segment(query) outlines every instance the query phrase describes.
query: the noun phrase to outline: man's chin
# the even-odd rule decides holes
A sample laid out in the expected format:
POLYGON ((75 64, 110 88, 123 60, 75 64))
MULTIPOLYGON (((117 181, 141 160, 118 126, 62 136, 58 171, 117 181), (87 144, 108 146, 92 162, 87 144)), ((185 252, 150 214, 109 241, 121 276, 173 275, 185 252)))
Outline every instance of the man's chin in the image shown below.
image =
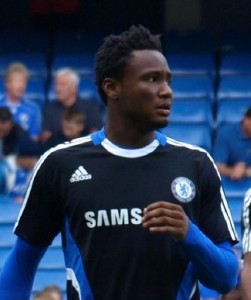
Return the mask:
POLYGON ((167 125, 168 127, 169 121, 168 120, 164 120, 166 121, 158 122, 156 125, 156 129, 161 129, 166 127, 167 125))

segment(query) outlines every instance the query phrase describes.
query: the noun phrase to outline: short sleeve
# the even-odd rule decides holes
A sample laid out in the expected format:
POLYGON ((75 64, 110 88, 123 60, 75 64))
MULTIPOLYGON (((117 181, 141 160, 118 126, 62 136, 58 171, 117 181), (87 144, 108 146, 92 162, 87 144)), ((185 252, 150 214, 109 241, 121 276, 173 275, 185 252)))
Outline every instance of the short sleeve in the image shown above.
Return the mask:
POLYGON ((221 179, 216 166, 211 156, 208 153, 205 157, 202 170, 201 183, 201 198, 200 227, 203 232, 213 241, 217 243, 228 240, 232 241, 234 243, 238 241, 237 235, 229 208, 227 202, 222 186, 221 179))
POLYGON ((62 221, 62 212, 63 210, 58 191, 58 183, 55 174, 56 170, 55 163, 52 156, 48 150, 40 159, 35 167, 28 186, 23 206, 16 224, 15 233, 24 240, 35 246, 46 246, 50 245, 56 235, 60 232, 62 221))

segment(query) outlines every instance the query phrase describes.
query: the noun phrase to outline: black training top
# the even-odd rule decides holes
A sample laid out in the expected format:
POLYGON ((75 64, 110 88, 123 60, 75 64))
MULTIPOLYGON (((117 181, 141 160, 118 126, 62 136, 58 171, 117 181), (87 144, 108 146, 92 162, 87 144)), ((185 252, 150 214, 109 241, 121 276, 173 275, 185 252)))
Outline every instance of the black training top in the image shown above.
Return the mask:
MULTIPOLYGON (((102 130, 92 135, 63 144, 51 149, 42 156, 35 169, 29 185, 23 208, 15 230, 17 235, 33 245, 42 246, 49 245, 58 233, 62 231, 63 241, 63 249, 66 263, 68 284, 68 300, 82 299, 111 300, 159 300, 176 299, 182 288, 184 276, 195 276, 188 272, 188 258, 181 246, 169 234, 153 234, 142 227, 141 220, 144 208, 151 203, 163 200, 181 205, 190 219, 195 224, 216 244, 226 240, 235 241, 236 237, 232 221, 221 186, 221 182, 212 159, 206 151, 200 148, 175 141, 157 133, 154 141, 145 147, 138 149, 125 149, 112 144, 102 130)), ((186 287, 189 295, 197 279, 193 278, 191 287, 186 287)), ((195 293, 191 299, 200 299, 195 293)))

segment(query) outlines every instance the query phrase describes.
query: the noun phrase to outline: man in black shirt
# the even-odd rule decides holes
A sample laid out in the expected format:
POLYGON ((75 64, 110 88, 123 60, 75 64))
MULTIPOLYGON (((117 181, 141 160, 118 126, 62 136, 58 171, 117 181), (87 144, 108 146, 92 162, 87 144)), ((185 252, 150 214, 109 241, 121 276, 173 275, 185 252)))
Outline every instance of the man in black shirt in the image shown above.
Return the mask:
POLYGON ((78 96, 78 87, 80 79, 77 73, 73 70, 69 68, 62 68, 57 71, 55 75, 55 87, 56 99, 52 100, 46 104, 43 117, 42 128, 41 141, 45 142, 51 137, 62 133, 61 130, 61 124, 63 116, 67 109, 72 108, 80 109, 86 118, 86 124, 84 129, 82 133, 84 135, 89 134, 101 128, 103 123, 102 124, 102 119, 101 110, 98 104, 92 99, 80 99, 78 96))
POLYGON ((172 99, 172 91, 170 87, 171 72, 161 49, 159 37, 153 35, 143 26, 134 26, 120 35, 108 37, 98 51, 96 58, 96 81, 101 97, 107 108, 107 118, 103 129, 90 135, 59 146, 46 152, 39 161, 33 173, 23 207, 15 227, 15 232, 18 236, 18 241, 3 270, 0 279, 0 298, 7 300, 28 299, 37 265, 42 256, 56 235, 61 231, 67 274, 67 292, 68 300, 176 300, 199 299, 197 283, 199 279, 205 285, 222 293, 226 293, 236 285, 238 270, 238 261, 231 245, 237 242, 237 238, 218 172, 210 155, 203 149, 173 140, 161 134, 156 130, 167 125, 172 99), (18 292, 13 291, 12 285, 18 292))

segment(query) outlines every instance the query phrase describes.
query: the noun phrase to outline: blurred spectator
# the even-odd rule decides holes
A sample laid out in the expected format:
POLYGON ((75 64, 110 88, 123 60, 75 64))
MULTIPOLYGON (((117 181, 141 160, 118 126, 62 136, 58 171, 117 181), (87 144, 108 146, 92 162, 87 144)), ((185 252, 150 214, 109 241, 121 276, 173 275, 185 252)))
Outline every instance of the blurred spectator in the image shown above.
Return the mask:
POLYGON ((101 128, 102 124, 102 118, 100 108, 96 102, 89 99, 84 100, 79 98, 78 93, 78 87, 80 79, 77 73, 73 70, 69 68, 64 68, 59 70, 58 70, 55 76, 55 90, 57 99, 49 103, 45 106, 43 122, 42 129, 41 141, 46 142, 51 136, 61 134, 61 123, 62 117, 64 113, 67 109, 72 107, 79 108, 83 113, 86 117, 86 125, 84 129, 82 134, 85 135, 91 133, 96 130, 101 128))
POLYGON ((34 140, 38 140, 40 133, 41 119, 41 115, 39 107, 34 103, 23 98, 26 90, 29 74, 28 69, 23 64, 19 63, 12 63, 8 68, 5 74, 4 81, 5 79, 5 87, 6 93, 4 97, 0 101, 0 106, 7 106, 10 110, 13 115, 15 122, 28 131, 30 135, 34 140))
POLYGON ((58 286, 54 285, 50 285, 46 287, 45 287, 43 291, 46 295, 50 296, 52 300, 63 300, 63 295, 62 291, 58 286))
POLYGON ((226 125, 219 128, 217 134, 214 149, 214 154, 213 154, 216 164, 221 175, 228 177, 233 180, 238 180, 242 179, 246 177, 251 177, 251 107, 249 107, 246 112, 240 124, 236 124, 226 125))
POLYGON ((52 297, 43 291, 39 292, 37 292, 32 299, 33 300, 54 300, 52 297))
POLYGON ((22 140, 29 140, 29 136, 27 132, 21 127, 13 121, 12 115, 8 107, 0 107, 0 131, 1 151, 1 156, 3 155, 5 156, 13 154, 17 154, 18 150, 19 147, 22 140))
POLYGON ((21 127, 13 121, 12 115, 8 107, 0 107, 0 134, 1 156, 1 170, 3 170, 1 173, 2 177, 0 180, 3 189, 3 181, 4 183, 4 192, 14 198, 18 198, 23 194, 26 187, 29 173, 33 167, 36 162, 39 151, 38 145, 30 138, 28 133, 21 127))
POLYGON ((61 131, 62 132, 57 135, 52 136, 44 145, 44 148, 42 144, 42 146, 43 152, 47 150, 52 147, 56 146, 58 144, 75 139, 81 137, 83 131, 85 127, 85 117, 81 110, 77 108, 73 107, 71 107, 64 112, 61 123, 61 131))
POLYGON ((23 202, 23 198, 26 190, 31 173, 40 155, 41 150, 39 145, 35 142, 31 140, 26 141, 21 141, 16 158, 15 163, 14 176, 13 180, 10 185, 9 192, 10 197, 14 199, 17 202, 23 202))

